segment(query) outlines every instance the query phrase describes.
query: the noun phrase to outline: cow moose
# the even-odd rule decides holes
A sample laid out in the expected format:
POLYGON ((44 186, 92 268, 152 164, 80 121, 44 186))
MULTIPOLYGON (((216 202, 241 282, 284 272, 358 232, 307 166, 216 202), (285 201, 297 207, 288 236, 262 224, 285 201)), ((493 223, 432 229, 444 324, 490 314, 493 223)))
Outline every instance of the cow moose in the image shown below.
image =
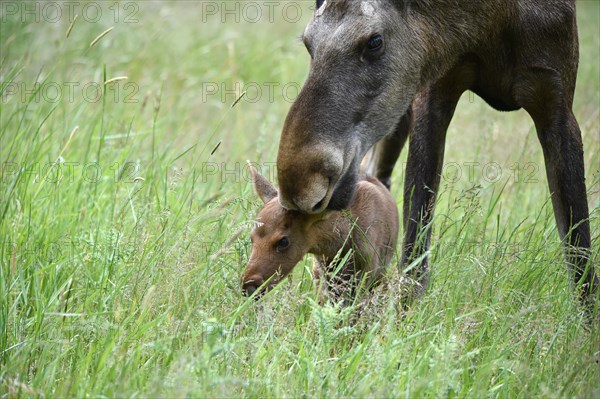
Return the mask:
POLYGON ((389 188, 394 166, 405 143, 409 139, 408 159, 405 173, 403 221, 404 233, 402 263, 421 260, 413 275, 425 287, 429 279, 429 263, 425 255, 430 244, 431 225, 443 161, 446 132, 461 94, 470 89, 498 111, 525 109, 533 120, 543 152, 556 222, 577 296, 589 308, 597 307, 598 280, 590 261, 590 231, 581 132, 572 110, 579 55, 575 0, 317 0, 315 13, 301 36, 312 61, 306 82, 289 111, 282 130, 277 160, 280 202, 287 208, 309 214, 346 208, 354 198, 361 160, 370 149, 373 156, 369 172, 389 188))
POLYGON ((255 226, 251 232, 252 252, 247 266, 242 276, 242 293, 249 296, 256 292, 255 298, 274 286, 292 271, 294 266, 308 253, 315 255, 316 260, 312 272, 319 295, 319 302, 323 303, 329 299, 347 304, 353 300, 361 287, 371 288, 380 281, 395 252, 399 227, 399 220, 397 206, 388 189, 374 177, 364 176, 358 181, 355 196, 349 211, 325 211, 319 214, 308 214, 286 209, 280 205, 277 189, 250 165, 255 190, 264 204, 258 215, 255 226))

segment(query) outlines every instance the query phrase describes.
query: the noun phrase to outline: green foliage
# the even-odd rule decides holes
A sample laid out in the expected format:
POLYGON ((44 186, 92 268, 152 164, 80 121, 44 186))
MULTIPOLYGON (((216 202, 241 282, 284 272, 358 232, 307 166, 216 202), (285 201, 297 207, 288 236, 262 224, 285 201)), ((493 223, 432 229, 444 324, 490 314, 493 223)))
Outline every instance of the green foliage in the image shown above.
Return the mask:
MULTIPOLYGON (((269 397, 600 397, 598 325, 587 328, 572 297, 551 209, 542 156, 531 121, 524 112, 500 115, 466 93, 449 130, 446 162, 433 233, 431 285, 423 299, 407 310, 400 305, 400 280, 392 269, 389 284, 376 290, 366 303, 343 309, 316 305, 310 276, 311 258, 298 265, 291 277, 257 303, 242 297, 239 279, 249 255, 248 233, 260 202, 253 194, 244 161, 258 162, 272 181, 280 130, 290 102, 306 76, 309 60, 298 37, 310 15, 310 4, 302 1, 300 19, 280 6, 254 24, 252 10, 240 11, 241 19, 205 8, 210 2, 77 3, 74 22, 66 10, 56 22, 40 8, 38 20, 21 9, 36 4, 16 2, 17 12, 1 14, 0 121, 1 198, 0 203, 0 397, 230 396, 269 397), (88 4, 97 4, 102 13, 96 22, 92 9, 82 10, 88 4), (232 109, 231 104, 245 91, 245 95, 232 109)), ((578 4, 582 55, 575 109, 584 137, 593 239, 593 264, 597 266, 600 250, 599 29, 599 3, 587 1, 578 4)), ((392 187, 401 207, 401 164, 392 187)))

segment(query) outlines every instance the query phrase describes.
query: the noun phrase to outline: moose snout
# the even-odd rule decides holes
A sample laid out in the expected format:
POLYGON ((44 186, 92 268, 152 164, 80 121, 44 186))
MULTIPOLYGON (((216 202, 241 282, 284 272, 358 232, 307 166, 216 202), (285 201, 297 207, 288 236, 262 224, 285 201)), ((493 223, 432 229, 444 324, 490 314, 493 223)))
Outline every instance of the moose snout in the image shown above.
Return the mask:
POLYGON ((307 213, 321 213, 327 206, 331 195, 330 188, 331 178, 321 175, 314 175, 308 184, 303 184, 299 181, 294 182, 294 186, 288 190, 292 197, 280 196, 281 205, 287 209, 296 210, 307 213))
POLYGON ((279 187, 279 199, 282 206, 289 209, 311 214, 320 213, 327 209, 337 209, 341 203, 336 193, 343 182, 345 175, 353 163, 353 146, 349 150, 336 148, 327 148, 312 146, 307 147, 283 145, 283 137, 278 156, 277 165, 279 187), (345 159, 350 160, 346 164, 345 159))
MULTIPOLYGON (((310 158, 305 160, 305 164, 296 164, 292 163, 294 160, 287 159, 279 162, 278 167, 280 189, 279 194, 279 199, 282 206, 288 209, 300 211, 304 213, 320 213, 326 209, 330 201, 336 185, 343 171, 343 162, 341 157, 333 157, 333 159, 318 159, 310 158)), ((324 157, 329 154, 320 154, 324 157)))

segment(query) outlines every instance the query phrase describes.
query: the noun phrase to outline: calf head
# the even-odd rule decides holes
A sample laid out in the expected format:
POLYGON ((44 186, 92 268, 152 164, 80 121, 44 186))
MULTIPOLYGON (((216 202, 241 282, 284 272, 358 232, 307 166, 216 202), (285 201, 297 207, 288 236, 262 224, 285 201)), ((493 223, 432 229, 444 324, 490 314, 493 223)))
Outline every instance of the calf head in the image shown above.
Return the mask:
POLYGON ((306 82, 289 112, 283 127, 277 161, 281 202, 286 208, 299 210, 306 213, 318 213, 326 209, 346 209, 353 198, 360 161, 370 147, 386 135, 392 132, 411 103, 420 80, 419 69, 422 43, 415 39, 414 26, 409 22, 410 2, 375 0, 318 0, 316 14, 306 28, 302 38, 311 57, 310 71, 306 82))
POLYGON ((321 218, 317 215, 302 214, 296 211, 285 209, 279 202, 277 190, 272 184, 252 167, 250 167, 255 191, 265 204, 258 214, 255 225, 251 232, 252 250, 250 258, 242 277, 242 293, 249 296, 261 287, 265 291, 273 287, 286 276, 311 248, 313 244, 309 230, 312 224, 321 218))

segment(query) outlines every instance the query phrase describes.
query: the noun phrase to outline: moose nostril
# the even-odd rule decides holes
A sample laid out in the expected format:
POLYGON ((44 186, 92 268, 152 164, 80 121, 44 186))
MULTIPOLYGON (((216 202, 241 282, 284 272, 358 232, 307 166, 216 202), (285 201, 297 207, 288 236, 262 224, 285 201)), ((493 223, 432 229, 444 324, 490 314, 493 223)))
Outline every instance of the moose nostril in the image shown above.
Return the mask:
MULTIPOLYGON (((318 213, 322 212, 325 208, 327 204, 328 195, 327 191, 326 191, 322 198, 311 208, 312 213, 318 213)), ((329 187, 331 183, 331 178, 329 178, 328 181, 328 186, 326 187, 329 187)))
POLYGON ((323 202, 324 204, 324 199, 322 199, 312 208, 312 212, 317 213, 318 213, 322 210, 323 202))
POLYGON ((242 294, 245 296, 251 296, 257 290, 257 286, 250 284, 246 284, 242 289, 242 294))
POLYGON ((329 199, 328 194, 331 179, 329 177, 327 184, 322 187, 322 191, 319 196, 318 196, 312 200, 318 200, 311 206, 309 205, 304 208, 306 212, 313 213, 319 213, 323 211, 326 207, 329 199))

